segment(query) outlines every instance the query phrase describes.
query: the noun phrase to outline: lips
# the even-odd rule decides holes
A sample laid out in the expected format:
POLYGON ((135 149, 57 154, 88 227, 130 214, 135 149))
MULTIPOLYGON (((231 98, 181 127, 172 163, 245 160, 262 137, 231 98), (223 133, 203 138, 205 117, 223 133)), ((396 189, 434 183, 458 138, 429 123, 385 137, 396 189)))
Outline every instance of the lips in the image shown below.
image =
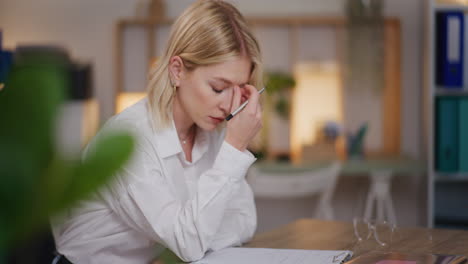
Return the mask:
POLYGON ((218 123, 222 122, 224 119, 225 118, 215 117, 210 116, 210 118, 213 122, 218 123))

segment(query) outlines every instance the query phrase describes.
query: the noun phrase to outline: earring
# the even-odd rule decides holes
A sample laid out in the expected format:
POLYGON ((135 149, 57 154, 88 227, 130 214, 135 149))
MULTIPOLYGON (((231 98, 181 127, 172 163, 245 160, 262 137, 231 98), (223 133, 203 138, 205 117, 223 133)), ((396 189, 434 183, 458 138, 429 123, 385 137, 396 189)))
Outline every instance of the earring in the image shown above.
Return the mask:
POLYGON ((173 89, 174 94, 176 91, 176 87, 177 89, 175 82, 172 80, 170 80, 170 84, 173 89))

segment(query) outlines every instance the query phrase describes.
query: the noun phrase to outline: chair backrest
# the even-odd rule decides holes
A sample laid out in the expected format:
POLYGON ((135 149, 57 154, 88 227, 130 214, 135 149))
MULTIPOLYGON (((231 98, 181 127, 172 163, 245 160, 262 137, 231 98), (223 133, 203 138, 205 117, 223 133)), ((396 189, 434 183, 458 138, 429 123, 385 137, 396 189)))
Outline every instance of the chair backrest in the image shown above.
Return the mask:
POLYGON ((279 171, 264 170, 254 165, 249 170, 248 180, 255 196, 259 198, 269 198, 278 199, 303 197, 315 195, 319 195, 319 199, 315 214, 317 218, 332 220, 334 216, 331 203, 333 194, 341 167, 340 162, 335 162, 325 167, 318 168, 292 169, 289 171, 283 169, 279 171))

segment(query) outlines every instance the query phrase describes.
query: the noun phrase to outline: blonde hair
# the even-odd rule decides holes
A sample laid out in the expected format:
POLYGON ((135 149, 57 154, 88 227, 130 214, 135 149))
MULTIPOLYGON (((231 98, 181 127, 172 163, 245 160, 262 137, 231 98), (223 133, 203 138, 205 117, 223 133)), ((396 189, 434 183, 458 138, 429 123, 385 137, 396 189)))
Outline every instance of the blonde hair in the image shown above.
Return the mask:
POLYGON ((150 71, 147 90, 149 104, 153 121, 153 126, 158 130, 169 126, 172 120, 172 106, 175 90, 171 84, 168 67, 170 59, 174 56, 180 56, 187 70, 191 71, 200 66, 206 66, 224 62, 239 56, 247 56, 252 62, 251 74, 249 83, 258 88, 263 86, 263 68, 259 44, 248 27, 246 20, 236 8, 230 4, 219 0, 199 0, 187 8, 175 22, 172 27, 168 44, 165 52, 150 71))

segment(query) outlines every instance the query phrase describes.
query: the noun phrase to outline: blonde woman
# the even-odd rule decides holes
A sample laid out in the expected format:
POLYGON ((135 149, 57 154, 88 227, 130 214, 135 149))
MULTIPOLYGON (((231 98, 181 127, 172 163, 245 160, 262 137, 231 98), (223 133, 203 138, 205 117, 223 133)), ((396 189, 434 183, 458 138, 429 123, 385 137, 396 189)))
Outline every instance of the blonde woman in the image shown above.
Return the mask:
POLYGON ((58 251, 62 255, 55 259, 60 263, 148 263, 165 248, 169 248, 184 261, 194 261, 203 257, 206 252, 244 243, 253 236, 256 226, 256 213, 252 192, 245 179, 246 171, 256 159, 245 149, 261 128, 261 112, 257 87, 262 87, 262 66, 259 46, 239 11, 225 1, 203 0, 192 4, 174 23, 166 51, 151 71, 147 98, 130 107, 107 122, 103 130, 118 128, 130 128, 138 139, 137 148, 132 159, 118 175, 113 183, 69 213, 53 229, 58 251), (227 123, 224 119, 248 98, 248 105, 227 123))

